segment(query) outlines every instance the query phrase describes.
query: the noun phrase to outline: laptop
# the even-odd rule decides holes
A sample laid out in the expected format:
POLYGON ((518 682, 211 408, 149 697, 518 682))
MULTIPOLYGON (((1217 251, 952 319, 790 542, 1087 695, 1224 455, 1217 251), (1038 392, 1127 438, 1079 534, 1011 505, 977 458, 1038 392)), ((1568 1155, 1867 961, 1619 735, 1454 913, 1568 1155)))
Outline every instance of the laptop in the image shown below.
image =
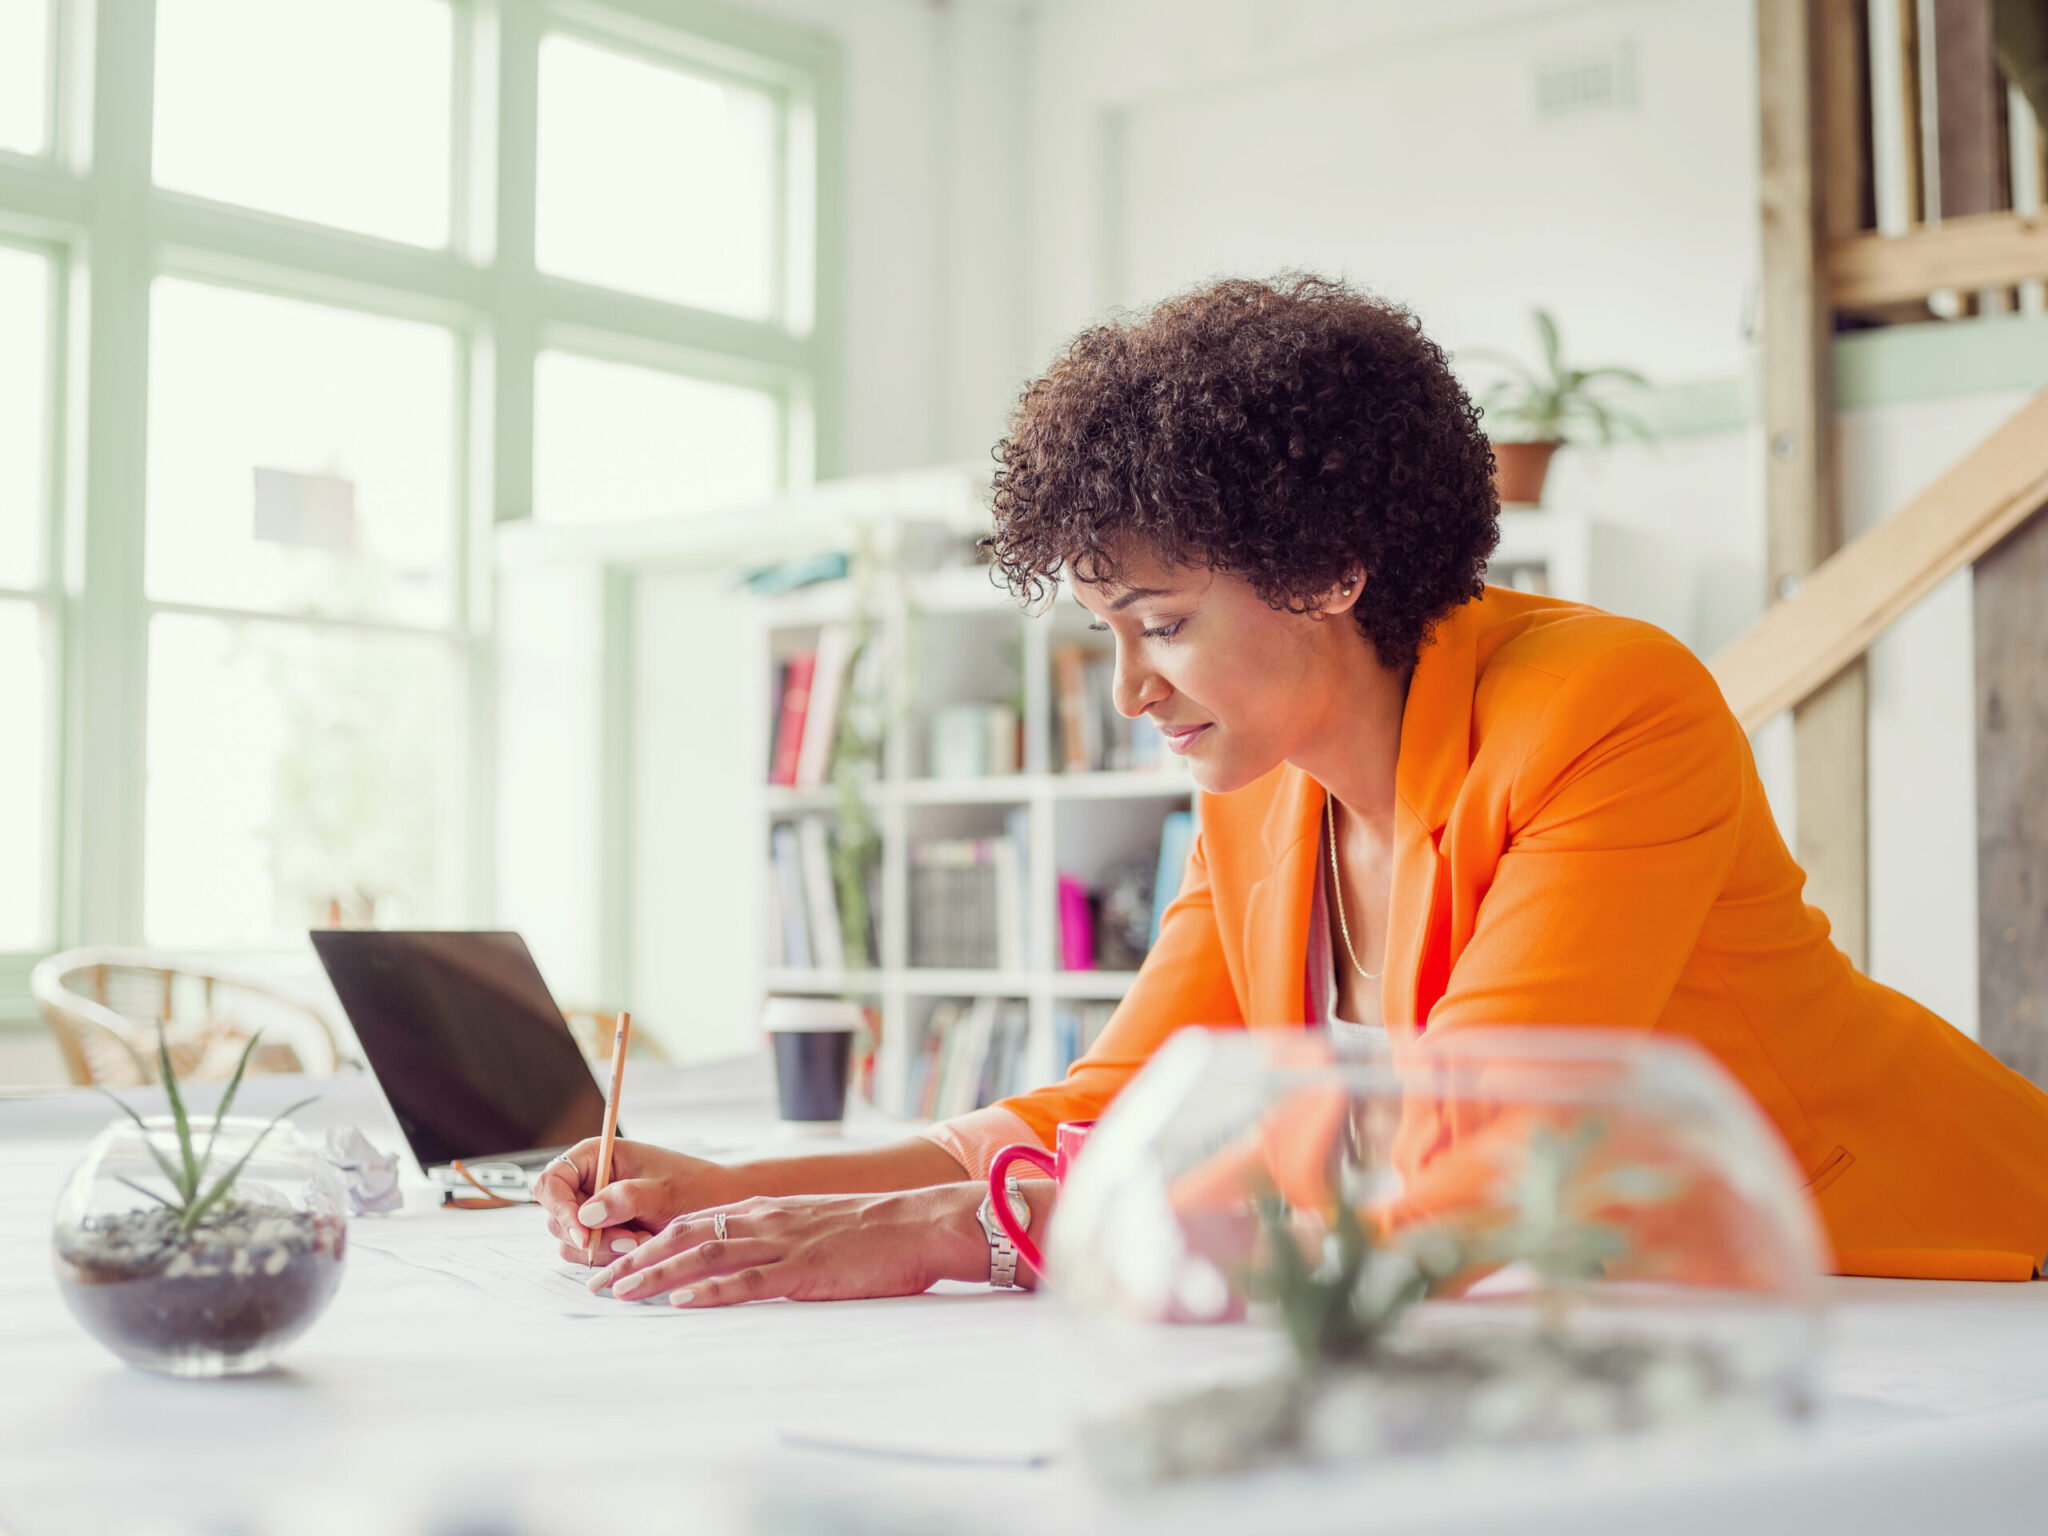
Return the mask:
POLYGON ((493 1190, 523 1188, 542 1165, 578 1141, 601 1134, 605 1098, 591 1066, 574 1040, 523 939, 515 932, 322 930, 309 936, 408 1145, 423 1170, 443 1187, 468 1183, 451 1167, 458 1159, 493 1190))

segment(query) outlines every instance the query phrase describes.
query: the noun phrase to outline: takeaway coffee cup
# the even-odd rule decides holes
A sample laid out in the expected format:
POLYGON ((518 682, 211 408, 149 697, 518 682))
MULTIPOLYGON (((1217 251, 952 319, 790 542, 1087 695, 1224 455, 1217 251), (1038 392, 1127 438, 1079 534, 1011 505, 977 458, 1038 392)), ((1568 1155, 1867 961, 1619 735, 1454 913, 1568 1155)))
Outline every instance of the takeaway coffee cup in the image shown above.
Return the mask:
POLYGON ((1012 1145, 999 1150, 991 1164, 988 1177, 992 1212, 1035 1274, 1044 1275, 1044 1258, 1035 1241, 1018 1226, 1006 1197, 1005 1180, 1013 1163, 1026 1162, 1063 1184, 1080 1154, 1096 1121, 1060 1122, 1055 1131, 1056 1153, 1049 1153, 1035 1145, 1012 1145))
POLYGON ((795 1126, 820 1130, 836 1128, 843 1119, 855 1038, 865 1020, 857 1004, 836 1000, 771 996, 764 1007, 763 1026, 773 1045, 781 1120, 795 1126))

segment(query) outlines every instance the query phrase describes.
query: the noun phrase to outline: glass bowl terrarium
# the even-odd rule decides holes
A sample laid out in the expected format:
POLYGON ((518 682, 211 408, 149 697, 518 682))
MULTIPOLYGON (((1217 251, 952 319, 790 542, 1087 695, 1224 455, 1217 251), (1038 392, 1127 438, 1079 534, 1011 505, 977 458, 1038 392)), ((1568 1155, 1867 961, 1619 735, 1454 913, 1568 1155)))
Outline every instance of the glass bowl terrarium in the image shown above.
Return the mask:
POLYGON ((1698 1047, 1638 1032, 1477 1027, 1369 1056, 1337 1056, 1325 1036, 1301 1031, 1186 1030, 1159 1052, 1094 1131, 1064 1190, 1048 1238, 1048 1273, 1076 1324, 1062 1374, 1075 1392, 1079 1448, 1111 1482, 1144 1483, 1285 1463, 1336 1463, 1607 1435, 1751 1425, 1805 1412, 1816 1363, 1823 1243, 1788 1152, 1736 1082, 1698 1047))
POLYGON ((220 1376, 262 1370, 321 1314, 339 1286, 346 1245, 346 1197, 331 1168, 282 1116, 269 1121, 225 1115, 239 1071, 216 1117, 188 1118, 169 1070, 165 1071, 172 1115, 116 1121, 98 1136, 61 1194, 54 1218, 53 1251, 60 1291, 79 1322, 114 1353, 138 1367, 180 1376, 220 1376))

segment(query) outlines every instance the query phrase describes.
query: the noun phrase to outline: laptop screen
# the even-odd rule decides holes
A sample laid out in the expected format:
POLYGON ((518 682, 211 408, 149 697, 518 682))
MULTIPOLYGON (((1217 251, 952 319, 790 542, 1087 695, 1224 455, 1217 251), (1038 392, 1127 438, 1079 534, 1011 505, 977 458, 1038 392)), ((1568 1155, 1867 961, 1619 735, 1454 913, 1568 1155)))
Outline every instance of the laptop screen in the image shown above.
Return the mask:
POLYGON ((604 1097, 523 941, 517 933, 314 930, 311 939, 407 1141, 423 1167, 567 1145, 602 1132, 604 1097))

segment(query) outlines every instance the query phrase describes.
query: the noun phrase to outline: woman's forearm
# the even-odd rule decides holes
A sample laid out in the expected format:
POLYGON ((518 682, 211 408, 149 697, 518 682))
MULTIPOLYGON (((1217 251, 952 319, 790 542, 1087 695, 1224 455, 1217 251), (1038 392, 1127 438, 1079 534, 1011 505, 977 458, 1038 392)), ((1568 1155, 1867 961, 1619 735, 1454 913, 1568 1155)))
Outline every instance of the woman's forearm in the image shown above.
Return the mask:
POLYGON ((725 1203, 758 1196, 886 1192, 963 1182, 970 1176, 960 1163, 936 1143, 917 1136, 899 1142, 873 1148, 763 1159, 727 1165, 719 1181, 725 1203))

